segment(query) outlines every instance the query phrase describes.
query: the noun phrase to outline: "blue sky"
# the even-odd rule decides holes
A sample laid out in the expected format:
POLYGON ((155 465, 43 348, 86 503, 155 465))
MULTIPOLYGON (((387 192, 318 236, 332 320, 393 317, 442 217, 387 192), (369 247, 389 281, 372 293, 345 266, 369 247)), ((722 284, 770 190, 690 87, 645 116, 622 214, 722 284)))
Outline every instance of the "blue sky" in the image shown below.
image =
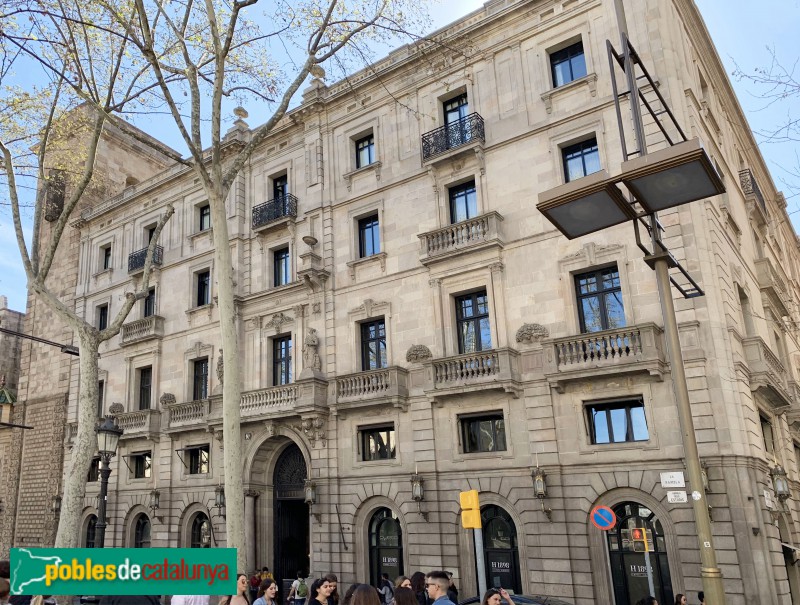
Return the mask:
MULTIPOLYGON (((696 0, 729 76, 739 66, 744 72, 751 72, 755 67, 768 65, 770 60, 768 47, 772 47, 785 63, 791 65, 798 59, 797 27, 800 22, 800 0, 761 0, 756 11, 751 0, 696 0)), ((24 312, 26 302, 25 277, 21 264, 11 221, 7 211, 1 210, 0 215, 0 295, 7 295, 11 308, 24 312)), ((750 82, 732 80, 741 104, 754 131, 766 131, 785 120, 792 102, 794 115, 800 114, 800 97, 786 103, 770 107, 757 96, 759 92, 750 82)), ((797 230, 800 223, 800 196, 788 197, 788 188, 783 184, 789 177, 786 169, 799 164, 800 144, 762 144, 761 149, 766 159, 777 187, 787 192, 788 210, 797 230)), ((430 8, 435 29, 441 27, 482 6, 483 2, 476 0, 443 0, 430 8)), ((255 126, 259 121, 251 119, 250 123, 255 126)))

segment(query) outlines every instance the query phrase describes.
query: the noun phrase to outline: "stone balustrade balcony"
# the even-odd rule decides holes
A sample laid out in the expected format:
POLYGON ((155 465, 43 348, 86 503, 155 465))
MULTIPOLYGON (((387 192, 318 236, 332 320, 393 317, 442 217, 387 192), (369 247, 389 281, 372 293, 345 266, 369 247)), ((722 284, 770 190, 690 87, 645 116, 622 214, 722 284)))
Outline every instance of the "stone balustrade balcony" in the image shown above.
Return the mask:
POLYGON ((252 416, 256 416, 293 408, 297 405, 299 394, 299 389, 297 384, 289 384, 251 391, 242 394, 240 408, 243 417, 252 416))
POLYGON ((120 345, 124 346, 156 338, 162 338, 164 334, 164 318, 157 315, 152 315, 129 323, 123 324, 121 332, 121 338, 120 345))
POLYGON ((406 409, 408 394, 408 370, 397 366, 355 373, 337 377, 335 385, 336 391, 336 410, 359 408, 377 405, 389 404, 402 409, 406 409))
POLYGON ((123 432, 121 439, 127 439, 139 437, 150 438, 160 432, 161 424, 161 412, 158 410, 150 409, 119 413, 114 416, 116 423, 123 432))
POLYGON ((606 377, 610 375, 637 373, 646 373, 661 380, 668 366, 664 350, 662 329, 653 323, 647 323, 620 328, 552 339, 543 341, 544 359, 544 373, 552 387, 563 393, 567 384, 572 381, 606 377))
POLYGON ((768 403, 779 413, 786 411, 790 408, 792 401, 789 389, 786 368, 761 337, 748 337, 742 339, 745 358, 750 375, 750 383, 751 391, 760 393, 768 403))
MULTIPOLYGON (((128 270, 129 274, 136 273, 144 269, 145 262, 148 248, 144 248, 137 251, 130 253, 128 259, 128 270)), ((163 259, 163 246, 157 245, 154 250, 153 259, 152 263, 154 267, 162 265, 163 259)))
POLYGON ((442 358, 436 358, 426 362, 427 378, 425 390, 429 397, 435 398, 484 390, 501 390, 511 394, 516 399, 521 393, 518 358, 518 352, 508 348, 494 349, 442 358))
POLYGON ((781 275, 781 271, 773 264, 769 258, 762 258, 754 262, 756 272, 756 276, 761 290, 781 312, 781 315, 791 315, 791 301, 786 277, 781 275))
POLYGON ((210 399, 200 400, 169 404, 165 406, 167 415, 166 429, 171 432, 177 429, 186 429, 203 428, 207 426, 208 419, 210 411, 210 399))
POLYGON ((492 211, 445 227, 418 235, 421 244, 420 255, 420 262, 426 266, 437 261, 443 260, 466 251, 473 251, 493 247, 502 248, 504 244, 501 230, 503 218, 498 212, 492 211))

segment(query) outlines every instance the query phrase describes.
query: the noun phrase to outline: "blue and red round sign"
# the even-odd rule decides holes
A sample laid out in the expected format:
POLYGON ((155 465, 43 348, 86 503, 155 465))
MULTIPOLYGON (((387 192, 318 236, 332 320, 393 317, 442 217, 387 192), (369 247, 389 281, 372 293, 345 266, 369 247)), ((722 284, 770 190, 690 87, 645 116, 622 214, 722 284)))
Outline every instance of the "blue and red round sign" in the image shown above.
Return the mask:
POLYGON ((616 516, 612 509, 607 506, 601 506, 596 506, 590 513, 590 519, 594 526, 601 530, 606 531, 612 529, 616 526, 617 520, 616 516))

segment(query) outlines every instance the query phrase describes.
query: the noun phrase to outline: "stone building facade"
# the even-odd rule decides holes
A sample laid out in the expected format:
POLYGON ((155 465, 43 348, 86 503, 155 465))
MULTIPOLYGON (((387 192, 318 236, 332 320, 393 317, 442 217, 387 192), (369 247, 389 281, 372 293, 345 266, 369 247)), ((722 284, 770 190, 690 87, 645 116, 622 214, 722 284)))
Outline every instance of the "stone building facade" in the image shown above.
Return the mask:
MULTIPOLYGON (((605 41, 620 39, 612 0, 493 1, 433 36, 444 46, 403 47, 368 69, 330 87, 315 79, 238 178, 227 201, 243 365, 242 434, 249 567, 267 565, 286 580, 300 567, 338 574, 342 583, 441 567, 454 571, 464 596, 477 592, 472 534, 459 526, 459 491, 480 490, 490 582, 524 593, 555 596, 580 605, 634 602, 647 592, 647 569, 627 530, 644 526, 655 551, 650 555, 659 603, 702 588, 691 504, 670 501, 661 473, 683 471, 683 452, 654 274, 642 260, 629 225, 568 242, 535 210, 538 193, 602 167, 613 173, 622 161, 605 41), (614 507, 621 524, 608 535, 592 527, 587 514, 598 503, 614 507), (531 474, 545 474, 547 496, 538 499, 531 474)), ((675 299, 696 431, 709 485, 684 488, 707 493, 728 603, 800 604, 800 577, 793 563, 797 543, 800 436, 798 240, 762 158, 696 7, 691 0, 624 1, 631 39, 688 136, 700 138, 727 187, 726 194, 661 213, 666 243, 706 292, 703 298, 675 299), (777 498, 772 479, 780 467, 788 473, 793 497, 777 498)), ((210 223, 202 189, 190 173, 171 167, 86 210, 72 232, 73 246, 63 260, 71 304, 92 322, 113 316, 123 291, 141 277, 141 251, 167 202, 177 209, 162 233, 152 296, 138 305, 120 335, 101 348, 102 412, 114 414, 125 432, 112 469, 106 546, 212 546, 225 544, 222 471, 220 346, 210 223)), ((60 390, 43 385, 48 401, 64 405, 68 424, 75 419, 77 368, 73 360, 49 358, 60 371, 28 364, 20 393, 57 374, 60 390)), ((82 532, 84 545, 93 545, 98 483, 87 486, 82 532)), ((227 138, 246 138, 250 127, 239 118, 227 138)), ((65 456, 75 425, 66 425, 65 456)))

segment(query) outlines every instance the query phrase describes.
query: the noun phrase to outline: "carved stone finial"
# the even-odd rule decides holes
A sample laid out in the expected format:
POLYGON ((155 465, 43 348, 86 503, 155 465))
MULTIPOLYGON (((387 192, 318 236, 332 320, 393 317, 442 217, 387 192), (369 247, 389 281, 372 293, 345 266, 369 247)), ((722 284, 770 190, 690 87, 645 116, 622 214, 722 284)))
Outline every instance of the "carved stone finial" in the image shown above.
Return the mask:
POLYGON ((159 399, 161 405, 164 406, 176 403, 176 398, 173 394, 165 392, 159 399))
POLYGON ((516 334, 516 343, 532 344, 550 336, 547 328, 537 323, 524 323, 518 330, 516 334))
POLYGON ((118 402, 113 402, 109 408, 109 413, 112 415, 116 415, 122 413, 124 413, 125 409, 123 404, 118 402))
POLYGON ((406 354, 406 362, 422 362, 431 358, 432 354, 429 348, 424 345, 412 345, 408 350, 406 354))

